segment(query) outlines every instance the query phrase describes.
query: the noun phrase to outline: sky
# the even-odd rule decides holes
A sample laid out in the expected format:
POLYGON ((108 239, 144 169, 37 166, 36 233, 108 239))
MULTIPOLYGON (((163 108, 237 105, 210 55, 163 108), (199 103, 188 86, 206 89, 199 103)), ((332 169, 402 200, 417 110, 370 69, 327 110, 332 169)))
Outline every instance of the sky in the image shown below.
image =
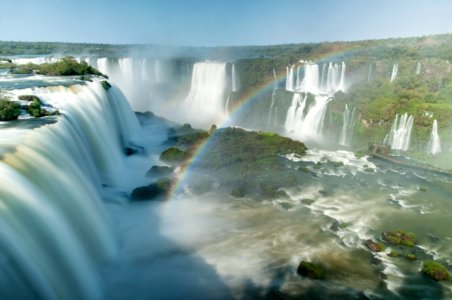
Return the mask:
POLYGON ((269 0, 76 0, 2 0, 0 7, 0 40, 17 41, 48 41, 129 44, 133 43, 195 46, 256 45, 355 40, 426 35, 442 33, 452 33, 452 0, 269 0))

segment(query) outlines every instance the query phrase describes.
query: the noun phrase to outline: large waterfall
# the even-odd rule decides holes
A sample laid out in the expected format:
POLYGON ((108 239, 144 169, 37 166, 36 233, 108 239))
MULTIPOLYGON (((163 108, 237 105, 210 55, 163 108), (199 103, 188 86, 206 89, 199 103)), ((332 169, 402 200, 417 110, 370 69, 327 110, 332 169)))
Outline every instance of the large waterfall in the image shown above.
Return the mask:
POLYGON ((399 118, 399 116, 397 113, 389 134, 385 137, 384 144, 390 145, 392 149, 397 150, 407 151, 409 148, 414 118, 406 113, 399 118))
POLYGON ((427 152, 430 154, 434 155, 439 154, 442 152, 440 138, 438 134, 438 124, 436 118, 433 123, 432 130, 429 142, 427 148, 427 152))
POLYGON ((109 58, 88 58, 84 60, 98 69, 99 71, 109 76, 110 81, 119 87, 129 101, 135 111, 148 111, 154 109, 151 99, 154 84, 155 85, 161 84, 164 80, 162 73, 162 68, 160 60, 153 60, 145 58, 131 58, 128 57, 124 58, 113 59, 109 58))
POLYGON ((0 249, 2 256, 0 263, 0 295, 2 299, 99 299, 103 295, 100 283, 100 265, 116 256, 116 246, 100 197, 101 186, 116 183, 123 160, 122 148, 139 135, 139 125, 128 104, 118 91, 113 88, 108 93, 98 82, 83 85, 16 90, 15 94, 34 94, 39 96, 43 102, 54 105, 63 112, 57 123, 30 131, 13 152, 5 154, 0 164, 0 212, 1 216, 0 237, 0 249))
POLYGON ((315 94, 326 94, 331 95, 338 91, 342 91, 345 92, 346 88, 345 78, 346 66, 343 61, 341 64, 332 62, 320 64, 309 62, 303 62, 303 64, 295 64, 287 67, 286 84, 286 90, 296 92, 303 92, 315 94))
POLYGON ((226 63, 220 62, 213 62, 208 61, 195 63, 193 70, 190 90, 186 98, 178 108, 181 122, 188 122, 196 127, 207 128, 211 125, 221 123, 227 116, 226 106, 225 104, 227 81, 226 63))
POLYGON ((303 64, 295 64, 287 68, 286 85, 286 90, 294 92, 291 105, 287 112, 284 126, 287 135, 300 140, 321 140, 323 133, 324 116, 327 105, 337 91, 346 92, 346 86, 345 78, 346 66, 344 62, 340 63, 341 64, 332 62, 320 64, 309 62, 300 62, 303 64), (314 94, 314 101, 307 101, 307 94, 314 94), (302 99, 301 92, 306 94, 302 99))
POLYGON ((233 92, 237 92, 238 90, 238 80, 234 64, 232 64, 231 75, 231 89, 233 92))

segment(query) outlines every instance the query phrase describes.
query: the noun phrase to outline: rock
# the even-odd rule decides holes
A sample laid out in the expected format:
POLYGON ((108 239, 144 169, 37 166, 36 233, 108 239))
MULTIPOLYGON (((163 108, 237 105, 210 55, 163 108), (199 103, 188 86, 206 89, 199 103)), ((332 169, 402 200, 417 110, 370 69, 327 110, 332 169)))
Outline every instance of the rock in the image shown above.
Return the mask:
POLYGON ((390 232, 383 232, 383 239, 388 243, 394 245, 403 245, 407 246, 412 247, 416 244, 416 236, 412 233, 408 233, 402 230, 396 230, 398 231, 390 232))
POLYGON ((131 195, 131 200, 136 201, 150 200, 155 199, 159 199, 166 195, 169 191, 171 187, 171 180, 167 178, 162 178, 153 183, 152 183, 147 186, 138 187, 134 189, 131 195))
POLYGON ((159 166, 155 165, 150 168, 150 170, 146 173, 146 177, 162 177, 170 175, 173 173, 174 169, 173 167, 165 166, 159 166))
POLYGON ((365 246, 369 249, 374 252, 380 252, 385 250, 385 245, 383 243, 379 242, 375 242, 371 240, 367 240, 365 243, 365 246))
POLYGON ((390 257, 399 257, 400 255, 400 253, 398 251, 394 250, 393 250, 387 255, 390 257))
POLYGON ((124 152, 126 156, 130 156, 138 153, 142 153, 144 152, 144 148, 140 146, 129 146, 124 149, 124 152))
POLYGON ((404 257, 411 261, 413 261, 417 260, 417 259, 416 255, 411 253, 412 254, 408 254, 404 257))
POLYGON ((111 85, 108 81, 104 80, 100 82, 102 86, 105 90, 109 90, 112 86, 111 85))
POLYGON ((43 103, 42 102, 39 97, 38 97, 34 95, 19 95, 18 98, 19 100, 31 102, 34 101, 38 101, 39 103, 43 103))
POLYGON ((302 261, 299 265, 297 269, 297 274, 301 275, 299 276, 307 277, 311 279, 325 279, 326 277, 326 271, 324 267, 318 264, 306 261, 302 261))
POLYGON ((169 164, 174 165, 178 165, 185 161, 186 160, 191 156, 191 154, 178 148, 174 147, 170 147, 161 153, 160 158, 163 161, 169 164))
POLYGON ((447 280, 450 278, 447 268, 443 265, 439 263, 432 260, 428 261, 424 261, 423 266, 421 271, 423 274, 436 281, 447 280))

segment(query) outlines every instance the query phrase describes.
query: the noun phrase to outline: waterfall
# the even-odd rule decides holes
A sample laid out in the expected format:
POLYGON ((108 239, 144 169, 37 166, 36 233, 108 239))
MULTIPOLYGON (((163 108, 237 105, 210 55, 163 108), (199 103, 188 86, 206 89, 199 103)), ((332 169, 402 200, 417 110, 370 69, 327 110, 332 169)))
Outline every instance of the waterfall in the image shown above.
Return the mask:
POLYGON ((318 95, 314 97, 314 102, 307 106, 307 93, 302 99, 300 93, 294 93, 291 105, 288 110, 285 123, 285 132, 291 137, 301 140, 318 140, 322 138, 324 116, 327 104, 331 98, 323 95, 318 95))
POLYGON ((399 64, 397 63, 396 62, 393 66, 393 67, 391 75, 390 82, 393 82, 396 78, 397 77, 399 64))
POLYGON ((227 78, 226 63, 218 62, 211 62, 207 61, 195 63, 193 70, 190 91, 181 106, 180 113, 180 119, 184 122, 188 122, 197 127, 207 128, 211 125, 223 121, 227 116, 225 109, 225 94, 227 78))
POLYGON ((369 65, 368 73, 367 77, 367 81, 370 81, 372 78, 373 71, 373 67, 372 63, 370 64, 369 65))
POLYGON ((348 108, 348 106, 346 103, 345 108, 343 114, 343 124, 339 141, 339 144, 345 146, 350 146, 355 122, 354 123, 355 115, 355 110, 354 108, 351 112, 348 108))
POLYGON ((237 92, 238 90, 238 83, 237 76, 235 68, 235 66, 236 65, 232 64, 232 69, 231 73, 232 79, 231 78, 232 82, 232 92, 237 92))
POLYGON ((433 123, 432 130, 429 142, 428 141, 427 153, 434 155, 439 154, 442 152, 440 138, 438 134, 438 126, 436 118, 433 123))
POLYGON ((399 117, 397 113, 389 134, 385 137, 384 144, 390 145, 392 149, 397 150, 407 151, 409 148, 410 141, 412 128, 414 119, 410 114, 410 116, 406 113, 399 117))
POLYGON ((419 61, 416 66, 416 75, 419 75, 421 72, 421 64, 419 61))
POLYGON ((12 153, 5 154, 0 164, 0 215, 0 249, 2 256, 0 263, 0 295, 7 299, 100 299, 102 295, 100 267, 105 262, 115 257, 117 251, 103 206, 100 194, 102 184, 114 184, 123 162, 122 146, 140 132, 130 132, 139 129, 138 122, 125 99, 117 93, 106 92, 98 82, 68 87, 58 87, 15 90, 15 94, 36 94, 45 102, 53 104, 64 113, 56 123, 31 130, 12 153))
POLYGON ((151 109, 152 103, 149 103, 153 85, 161 84, 163 80, 161 72, 161 62, 157 60, 153 61, 145 58, 132 58, 128 57, 115 59, 108 58, 102 57, 104 58, 97 58, 94 64, 90 58, 90 64, 97 67, 99 71, 109 76, 109 81, 119 87, 129 101, 132 107, 136 111, 147 111, 151 109))
POLYGON ((325 94, 332 95, 338 91, 346 92, 346 78, 345 80, 346 67, 345 62, 340 63, 333 63, 323 64, 321 70, 319 64, 310 62, 305 62, 301 65, 294 65, 287 67, 286 86, 286 90, 289 91, 316 94, 325 94))

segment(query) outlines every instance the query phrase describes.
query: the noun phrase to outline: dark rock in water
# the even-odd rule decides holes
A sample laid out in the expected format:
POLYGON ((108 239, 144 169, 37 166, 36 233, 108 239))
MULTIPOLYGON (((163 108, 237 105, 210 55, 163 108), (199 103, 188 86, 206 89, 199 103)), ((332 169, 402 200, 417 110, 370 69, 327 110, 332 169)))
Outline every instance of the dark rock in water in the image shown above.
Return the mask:
POLYGON ((170 147, 161 153, 160 158, 163 161, 169 164, 174 165, 178 165, 185 161, 186 160, 191 156, 191 154, 178 148, 174 147, 170 147))
POLYGON ((100 82, 102 86, 105 90, 109 90, 112 86, 111 85, 108 81, 104 80, 100 82))
POLYGON ((300 276, 307 277, 311 279, 325 279, 326 277, 326 271, 324 267, 318 264, 306 261, 302 261, 299 265, 297 271, 297 272, 300 276))
POLYGON ((142 153, 144 152, 144 148, 140 146, 129 146, 124 149, 124 152, 126 156, 130 156, 138 153, 142 153))
POLYGON ((377 265, 375 266, 381 265, 382 261, 376 257, 373 256, 370 261, 372 265, 377 265))
POLYGON ((379 274, 380 279, 385 280, 387 279, 387 275, 385 273, 381 272, 379 274))
POLYGON ((435 243, 438 243, 440 240, 438 237, 432 234, 429 234, 427 235, 430 240, 435 243))
POLYGON ((449 273, 446 267, 443 265, 435 261, 431 260, 429 261, 425 261, 422 268, 422 273, 432 279, 436 281, 448 280, 450 277, 449 273))
POLYGON ((288 196, 286 192, 282 190, 281 190, 276 186, 271 184, 265 183, 261 183, 260 186, 260 191, 262 196, 266 198, 272 198, 270 199, 279 198, 288 198, 288 196))
POLYGON ((303 199, 301 199, 301 203, 302 203, 306 205, 312 205, 315 201, 316 200, 305 198, 303 199))
POLYGON ((174 170, 174 168, 173 167, 165 166, 159 166, 155 165, 150 168, 150 170, 146 173, 146 177, 164 177, 172 174, 174 170))
POLYGON ((38 97, 34 95, 19 95, 18 98, 20 100, 31 102, 33 101, 37 101, 41 103, 42 103, 41 99, 38 97))
POLYGON ((371 240, 367 240, 365 243, 365 246, 369 249, 374 252, 380 252, 385 250, 385 245, 383 243, 379 242, 375 242, 371 240))
POLYGON ((135 201, 139 201, 156 199, 160 199, 168 193, 171 187, 171 180, 167 178, 162 178, 151 184, 147 186, 138 187, 134 189, 131 195, 131 200, 135 201))

